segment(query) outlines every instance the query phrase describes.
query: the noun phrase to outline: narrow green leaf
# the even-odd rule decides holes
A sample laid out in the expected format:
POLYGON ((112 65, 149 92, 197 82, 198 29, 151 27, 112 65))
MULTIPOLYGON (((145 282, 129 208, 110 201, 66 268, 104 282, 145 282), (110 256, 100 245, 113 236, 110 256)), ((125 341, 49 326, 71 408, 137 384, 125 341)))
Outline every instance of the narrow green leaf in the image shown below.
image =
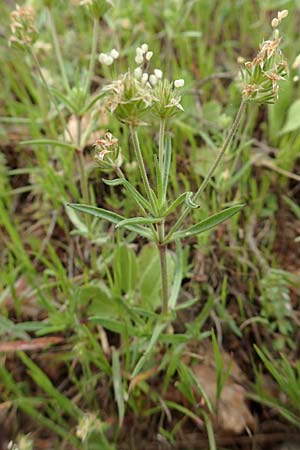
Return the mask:
POLYGON ((95 96, 84 108, 81 112, 82 114, 87 112, 88 111, 93 107, 95 103, 107 94, 106 92, 101 92, 101 93, 95 96))
POLYGON ((72 417, 77 418, 80 414, 80 410, 75 403, 72 402, 55 388, 50 380, 42 370, 23 352, 18 352, 18 355, 22 361, 26 366, 29 369, 30 375, 37 384, 40 387, 50 396, 55 399, 59 407, 66 413, 72 417))
POLYGON ((222 223, 240 211, 246 205, 242 204, 238 204, 230 207, 207 218, 201 221, 197 224, 191 227, 186 230, 181 230, 177 232, 172 236, 172 240, 185 238, 197 235, 210 229, 222 223))
POLYGON ((58 90, 52 87, 53 88, 50 88, 54 95, 65 104, 71 113, 76 113, 77 111, 76 105, 64 94, 58 90))
POLYGON ((116 225, 116 229, 117 228, 125 227, 132 224, 142 225, 149 224, 158 223, 162 221, 162 218, 156 218, 138 217, 134 217, 136 218, 131 218, 125 219, 120 222, 116 225))
POLYGON ((165 212, 166 217, 167 216, 170 214, 185 201, 186 195, 189 193, 184 192, 176 199, 175 199, 167 209, 165 212))
POLYGON ((47 145, 57 147, 62 147, 72 149, 76 149, 76 146, 65 142, 61 142, 56 140, 48 139, 37 139, 35 140, 28 140, 22 141, 21 140, 20 145, 47 145))
MULTIPOLYGON (((91 215, 100 219, 106 220, 116 225, 123 221, 127 219, 122 216, 118 214, 104 209, 82 204, 67 204, 67 206, 84 213, 91 215)), ((141 226, 137 225, 126 225, 125 228, 138 234, 152 241, 152 236, 151 232, 147 229, 141 226)))
POLYGON ((175 271, 172 289, 172 292, 169 301, 169 306, 171 310, 175 308, 178 298, 181 286, 182 279, 183 273, 183 265, 182 261, 183 257, 182 253, 182 249, 180 241, 176 241, 176 258, 175 271))
POLYGON ((125 411, 125 405, 123 392, 121 372, 120 361, 119 357, 119 353, 113 346, 112 351, 112 375, 113 381, 114 393, 118 408, 119 420, 119 426, 121 427, 123 422, 125 411))
POLYGON ((156 343, 160 336, 162 332, 166 327, 168 325, 167 323, 157 322, 155 326, 149 343, 143 355, 138 362, 132 373, 132 378, 133 378, 139 374, 143 367, 146 362, 148 356, 150 355, 154 348, 156 343))
POLYGON ((108 180, 103 180, 104 183, 110 186, 114 186, 123 185, 132 195, 136 202, 141 208, 141 209, 145 209, 149 211, 151 211, 151 207, 149 202, 142 196, 128 180, 121 178, 116 178, 118 179, 108 180))
POLYGON ((126 330, 126 324, 114 319, 107 319, 106 317, 98 316, 93 316, 88 318, 90 320, 97 323, 104 327, 106 329, 115 332, 115 333, 124 334, 126 330))

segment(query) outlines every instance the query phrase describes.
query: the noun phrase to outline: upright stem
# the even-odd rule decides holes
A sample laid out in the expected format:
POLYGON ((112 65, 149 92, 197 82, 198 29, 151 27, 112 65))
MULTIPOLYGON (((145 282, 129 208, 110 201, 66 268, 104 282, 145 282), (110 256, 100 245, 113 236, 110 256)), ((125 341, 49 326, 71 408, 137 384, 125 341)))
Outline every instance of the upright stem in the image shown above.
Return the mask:
MULTIPOLYGON (((164 220, 157 227, 159 241, 158 246, 160 260, 161 272, 162 296, 162 314, 165 315, 168 313, 168 282, 167 259, 167 245, 163 243, 165 236, 165 225, 164 220)), ((159 139, 159 168, 161 179, 162 181, 163 177, 165 160, 165 130, 166 122, 164 118, 160 118, 159 139)), ((163 197, 163 193, 158 193, 158 198, 161 199, 163 205, 165 201, 163 197)))
POLYGON ((165 119, 161 118, 160 121, 159 140, 159 167, 161 174, 161 176, 163 176, 164 158, 164 151, 165 131, 165 119))
POLYGON ((131 125, 130 126, 130 130, 133 142, 135 153, 141 176, 146 192, 149 201, 154 211, 157 212, 157 208, 155 203, 153 199, 153 195, 147 174, 144 163, 140 147, 137 131, 135 126, 131 125))
MULTIPOLYGON (((76 116, 77 131, 76 134, 76 141, 78 153, 79 166, 80 172, 81 189, 82 193, 82 197, 85 204, 89 204, 89 200, 88 185, 85 167, 85 161, 83 153, 83 149, 81 147, 81 116, 76 116)), ((90 218, 89 214, 86 216, 90 218)))
POLYGON ((160 259, 161 272, 162 292, 162 314, 165 315, 168 313, 168 298, 169 300, 168 291, 168 282, 167 259, 167 244, 163 244, 164 236, 164 223, 158 224, 158 232, 159 240, 158 247, 160 259))
MULTIPOLYGON (((205 189, 216 169, 221 160, 231 141, 238 127, 243 113, 246 106, 246 101, 243 99, 231 128, 217 157, 203 181, 198 190, 193 197, 192 202, 196 204, 199 198, 205 189)), ((177 231, 190 211, 190 207, 186 207, 174 225, 171 229, 166 238, 166 242, 170 239, 173 233, 177 231)))

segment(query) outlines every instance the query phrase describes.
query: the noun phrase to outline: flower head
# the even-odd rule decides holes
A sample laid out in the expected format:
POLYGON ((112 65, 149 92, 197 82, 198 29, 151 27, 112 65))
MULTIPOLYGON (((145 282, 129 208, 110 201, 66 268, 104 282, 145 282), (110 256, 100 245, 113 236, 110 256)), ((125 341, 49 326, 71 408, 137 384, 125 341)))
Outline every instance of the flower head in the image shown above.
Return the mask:
POLYGON ((37 37, 37 31, 34 24, 35 16, 35 12, 33 8, 29 7, 21 7, 17 5, 15 10, 11 12, 11 30, 12 34, 9 40, 9 45, 15 45, 19 47, 27 46, 33 44, 37 37))
POLYGON ((272 20, 271 25, 275 29, 273 38, 262 42, 258 53, 253 60, 244 63, 244 67, 241 71, 242 77, 244 84, 242 92, 244 98, 247 102, 264 103, 273 103, 278 97, 279 86, 278 81, 285 80, 285 78, 288 73, 288 67, 280 49, 281 39, 277 27, 280 23, 288 14, 288 10, 278 11, 277 17, 272 20))
MULTIPOLYGON (((163 70, 155 68, 152 73, 148 73, 149 62, 153 54, 149 49, 149 45, 145 43, 136 48, 135 59, 137 66, 133 71, 129 70, 103 89, 107 92, 106 100, 106 104, 108 108, 120 121, 136 125, 144 123, 144 119, 147 112, 152 112, 161 117, 167 118, 172 116, 177 112, 183 109, 180 103, 181 98, 176 90, 184 85, 184 79, 177 80, 173 83, 164 78, 163 70)), ((107 55, 101 54, 101 62, 105 63, 107 55)))
POLYGON ((109 110, 116 115, 117 118, 122 122, 136 124, 134 125, 140 124, 145 113, 152 106, 152 99, 148 84, 148 74, 146 73, 141 74, 140 72, 135 70, 134 73, 129 71, 113 82, 104 88, 107 92, 107 100, 106 104, 109 110))
POLYGON ((95 156, 96 161, 98 162, 100 167, 104 170, 110 170, 117 166, 120 167, 122 163, 122 159, 118 139, 113 136, 110 132, 106 132, 103 137, 96 140, 94 146, 96 151, 95 156))

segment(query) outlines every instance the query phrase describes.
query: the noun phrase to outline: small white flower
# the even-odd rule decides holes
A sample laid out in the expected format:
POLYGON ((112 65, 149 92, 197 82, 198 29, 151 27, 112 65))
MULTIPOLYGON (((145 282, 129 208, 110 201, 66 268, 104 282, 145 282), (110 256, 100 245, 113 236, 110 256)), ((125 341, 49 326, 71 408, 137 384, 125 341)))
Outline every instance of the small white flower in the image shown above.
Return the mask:
POLYGON ((147 44, 145 42, 143 45, 142 43, 141 49, 143 53, 144 53, 148 52, 148 48, 149 48, 147 44))
POLYGON ((153 55, 153 52, 152 51, 148 51, 145 56, 146 60, 149 61, 150 61, 153 55))
POLYGON ((154 74, 158 79, 162 79, 163 75, 163 72, 159 69, 155 69, 154 72, 154 74))
POLYGON ((106 61, 104 64, 109 66, 113 64, 114 60, 112 56, 108 55, 107 54, 106 61))
POLYGON ((142 64, 144 60, 143 55, 141 54, 137 54, 135 58, 136 65, 137 64, 142 64))
POLYGON ((296 74, 293 78, 293 82, 297 83, 299 80, 299 76, 297 75, 296 74))
POLYGON ((273 28, 277 28, 279 24, 279 20, 277 18, 273 18, 271 22, 272 29, 273 28))
POLYGON ((119 55, 119 53, 116 49, 112 49, 110 53, 110 56, 114 59, 118 59, 119 55))
POLYGON ((140 79, 141 79, 142 75, 142 69, 139 67, 138 67, 134 70, 134 74, 135 78, 140 79))
POLYGON ((277 15, 279 21, 280 21, 288 16, 288 10, 281 10, 283 11, 279 11, 277 15))
POLYGON ((99 62, 102 64, 106 64, 107 56, 108 55, 104 53, 100 53, 99 58, 99 62))
POLYGON ((143 55, 144 52, 143 51, 140 47, 137 47, 136 50, 136 55, 143 55))
POLYGON ((158 80, 158 79, 155 74, 151 74, 149 78, 149 80, 152 86, 155 86, 157 84, 158 80))
POLYGON ((142 84, 146 84, 146 81, 147 83, 149 77, 148 73, 144 72, 146 73, 143 73, 141 78, 142 84))
POLYGON ((176 88, 180 88, 184 86, 185 82, 184 79, 178 79, 174 81, 174 85, 176 88))

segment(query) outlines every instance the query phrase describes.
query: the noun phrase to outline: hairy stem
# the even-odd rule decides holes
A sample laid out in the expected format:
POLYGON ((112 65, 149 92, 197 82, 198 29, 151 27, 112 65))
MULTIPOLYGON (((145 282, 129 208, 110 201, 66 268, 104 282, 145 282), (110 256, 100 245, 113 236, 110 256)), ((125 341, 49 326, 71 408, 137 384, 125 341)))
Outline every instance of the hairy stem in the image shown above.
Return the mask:
MULTIPOLYGON (((246 102, 243 98, 238 111, 234 121, 225 140, 223 145, 219 152, 216 159, 204 179, 198 190, 193 197, 192 202, 197 203, 201 195, 205 189, 214 173, 221 160, 231 141, 237 130, 243 113, 246 106, 246 102)), ((191 207, 187 206, 182 213, 166 237, 165 241, 169 241, 172 237, 173 233, 177 231, 190 211, 191 207)))
POLYGON ((162 293, 162 314, 165 315, 168 313, 168 281, 167 258, 167 244, 163 244, 164 236, 164 223, 158 224, 158 233, 159 241, 158 246, 160 261, 161 271, 162 293))
MULTIPOLYGON (((166 123, 165 119, 161 118, 160 120, 159 139, 159 169, 161 177, 161 180, 163 180, 163 176, 165 159, 165 127, 166 123)), ((164 204, 165 200, 166 199, 162 197, 165 197, 163 192, 158 193, 158 198, 161 199, 162 204, 164 204)))

